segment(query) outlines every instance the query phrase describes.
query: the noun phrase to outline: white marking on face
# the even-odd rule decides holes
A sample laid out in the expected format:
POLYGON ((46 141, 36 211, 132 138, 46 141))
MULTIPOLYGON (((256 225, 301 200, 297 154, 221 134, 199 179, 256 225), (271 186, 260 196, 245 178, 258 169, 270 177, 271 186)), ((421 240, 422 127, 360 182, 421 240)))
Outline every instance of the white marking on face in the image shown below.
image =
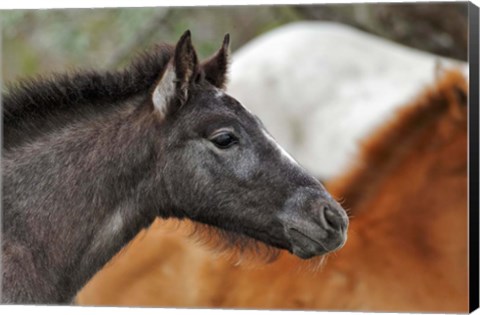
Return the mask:
POLYGON ((297 161, 282 147, 278 144, 274 138, 265 130, 262 130, 263 133, 268 140, 278 149, 282 156, 286 158, 288 160, 293 164, 295 165, 299 165, 297 161))

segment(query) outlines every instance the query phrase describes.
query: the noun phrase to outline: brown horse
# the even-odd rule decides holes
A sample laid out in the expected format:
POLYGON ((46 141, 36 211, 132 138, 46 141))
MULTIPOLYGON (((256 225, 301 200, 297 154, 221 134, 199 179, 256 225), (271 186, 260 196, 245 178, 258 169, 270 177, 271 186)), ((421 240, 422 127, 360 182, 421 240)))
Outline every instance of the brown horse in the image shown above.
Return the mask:
POLYGON ((152 228, 138 236, 131 245, 89 283, 78 296, 77 303, 88 305, 153 305, 160 306, 346 310, 379 311, 465 312, 468 308, 467 241, 467 85, 460 73, 451 70, 409 105, 403 108, 394 119, 383 126, 365 143, 357 165, 348 173, 328 185, 334 195, 344 199, 344 206, 351 209, 352 218, 349 239, 342 250, 329 256, 327 262, 318 270, 313 271, 305 262, 285 252, 272 264, 260 266, 234 265, 228 260, 216 257, 186 236, 189 223, 178 223, 177 229, 165 229, 165 223, 158 222, 164 229, 152 228))

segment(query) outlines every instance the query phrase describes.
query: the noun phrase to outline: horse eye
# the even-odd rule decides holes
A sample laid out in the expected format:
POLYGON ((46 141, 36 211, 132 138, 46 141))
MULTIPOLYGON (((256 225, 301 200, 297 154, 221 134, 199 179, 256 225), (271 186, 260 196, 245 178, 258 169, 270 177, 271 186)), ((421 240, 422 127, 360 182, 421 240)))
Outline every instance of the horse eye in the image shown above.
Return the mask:
POLYGON ((238 140, 233 133, 229 132, 223 132, 219 134, 214 136, 210 141, 214 143, 218 148, 222 149, 226 149, 239 142, 238 141, 238 140))

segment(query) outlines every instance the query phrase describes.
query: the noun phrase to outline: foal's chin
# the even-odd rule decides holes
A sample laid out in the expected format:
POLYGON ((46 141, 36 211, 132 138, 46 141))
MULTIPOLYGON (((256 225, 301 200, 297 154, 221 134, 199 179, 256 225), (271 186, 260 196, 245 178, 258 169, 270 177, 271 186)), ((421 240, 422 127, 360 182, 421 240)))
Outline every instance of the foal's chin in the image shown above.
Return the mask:
POLYGON ((196 222, 191 222, 191 227, 188 236, 193 238, 201 244, 206 246, 212 251, 236 264, 255 263, 272 263, 277 260, 281 253, 287 251, 296 256, 304 260, 308 260, 312 262, 313 270, 324 263, 326 255, 342 248, 346 240, 346 235, 330 242, 330 247, 322 244, 304 235, 294 243, 290 238, 290 245, 277 243, 273 244, 269 244, 248 236, 205 224, 196 222))
POLYGON ((282 249, 287 249, 285 246, 277 247, 255 239, 245 235, 206 224, 192 221, 189 221, 186 236, 193 239, 196 242, 208 248, 214 253, 236 264, 255 263, 273 263, 279 256, 282 249))
POLYGON ((343 247, 343 245, 336 248, 332 250, 325 249, 324 247, 315 242, 301 246, 295 245, 292 248, 291 252, 298 257, 305 260, 310 259, 316 257, 323 256, 327 254, 331 253, 343 247))
POLYGON ((343 247, 347 239, 346 233, 337 233, 325 239, 319 239, 315 236, 307 234, 309 233, 292 228, 288 229, 288 236, 291 242, 291 247, 290 252, 300 258, 305 259, 309 259, 318 256, 322 256, 329 253, 339 250, 343 247))
POLYGON ((345 244, 346 237, 341 236, 334 240, 329 240, 330 247, 324 245, 320 242, 300 232, 294 233, 291 228, 289 233, 285 233, 285 238, 282 242, 278 241, 271 244, 243 234, 202 223, 188 220, 178 221, 178 227, 183 235, 206 247, 215 254, 230 261, 235 264, 262 263, 268 264, 276 261, 282 252, 288 252, 302 259, 312 262, 314 269, 323 264, 326 254, 339 249, 345 244))

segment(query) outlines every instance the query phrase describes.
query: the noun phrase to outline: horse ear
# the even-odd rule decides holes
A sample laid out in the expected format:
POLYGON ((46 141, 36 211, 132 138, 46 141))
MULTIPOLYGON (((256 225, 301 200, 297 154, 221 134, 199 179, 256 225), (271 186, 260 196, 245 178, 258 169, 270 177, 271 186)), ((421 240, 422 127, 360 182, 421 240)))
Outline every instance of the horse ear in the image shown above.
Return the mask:
POLYGON ((191 82, 198 70, 198 61, 196 53, 191 41, 191 34, 188 29, 181 37, 176 45, 174 55, 168 64, 162 76, 156 86, 152 95, 152 100, 155 107, 162 115, 163 117, 176 110, 182 106, 187 101, 189 89, 191 82))
POLYGON ((229 61, 229 57, 230 53, 229 50, 230 38, 229 34, 225 34, 223 42, 221 48, 210 58, 201 65, 205 74, 205 79, 213 85, 219 88, 224 89, 226 84, 227 78, 227 72, 229 61))

